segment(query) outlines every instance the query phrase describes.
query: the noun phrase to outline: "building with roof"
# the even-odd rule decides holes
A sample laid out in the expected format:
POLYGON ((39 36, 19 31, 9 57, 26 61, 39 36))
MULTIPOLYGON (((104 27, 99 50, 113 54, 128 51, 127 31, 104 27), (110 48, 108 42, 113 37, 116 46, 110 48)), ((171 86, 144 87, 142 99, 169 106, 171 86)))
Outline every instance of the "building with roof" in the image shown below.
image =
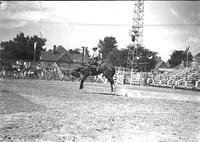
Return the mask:
POLYGON ((162 68, 169 69, 169 65, 165 62, 164 61, 161 61, 157 62, 154 69, 158 70, 158 69, 162 68))
POLYGON ((166 71, 171 71, 170 66, 171 65, 167 62, 163 62, 165 61, 161 60, 161 58, 159 58, 158 57, 157 62, 154 69, 152 70, 157 71, 163 72, 166 71))
POLYGON ((49 62, 49 63, 54 62, 55 62, 59 64, 63 63, 72 64, 80 64, 88 61, 88 57, 87 55, 83 55, 83 53, 79 54, 72 54, 67 51, 64 47, 60 45, 58 46, 54 45, 53 48, 53 50, 47 51, 41 51, 40 61, 49 62))

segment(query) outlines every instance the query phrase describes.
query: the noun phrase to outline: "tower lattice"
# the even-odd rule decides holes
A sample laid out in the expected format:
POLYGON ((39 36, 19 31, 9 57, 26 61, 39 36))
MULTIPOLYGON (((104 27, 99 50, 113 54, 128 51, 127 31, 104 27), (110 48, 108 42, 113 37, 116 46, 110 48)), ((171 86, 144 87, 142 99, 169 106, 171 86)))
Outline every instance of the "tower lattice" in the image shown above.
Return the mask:
POLYGON ((133 43, 134 48, 130 48, 131 46, 128 48, 128 55, 127 64, 127 68, 134 69, 134 68, 137 63, 136 55, 137 53, 136 49, 138 46, 142 46, 143 44, 143 31, 144 15, 144 0, 137 0, 139 1, 135 1, 134 14, 132 30, 131 29, 130 33, 133 43))

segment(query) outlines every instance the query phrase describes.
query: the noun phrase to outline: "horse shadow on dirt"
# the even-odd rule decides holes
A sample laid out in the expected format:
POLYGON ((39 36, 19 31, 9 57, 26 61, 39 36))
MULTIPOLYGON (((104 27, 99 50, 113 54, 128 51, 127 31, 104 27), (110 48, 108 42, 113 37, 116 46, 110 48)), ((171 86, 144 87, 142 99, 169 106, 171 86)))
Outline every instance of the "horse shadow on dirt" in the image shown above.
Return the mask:
POLYGON ((10 91, 5 89, 0 89, 0 92, 3 93, 14 93, 10 91))
POLYGON ((119 94, 113 93, 109 93, 95 92, 87 92, 87 94, 101 95, 110 96, 121 96, 119 94))

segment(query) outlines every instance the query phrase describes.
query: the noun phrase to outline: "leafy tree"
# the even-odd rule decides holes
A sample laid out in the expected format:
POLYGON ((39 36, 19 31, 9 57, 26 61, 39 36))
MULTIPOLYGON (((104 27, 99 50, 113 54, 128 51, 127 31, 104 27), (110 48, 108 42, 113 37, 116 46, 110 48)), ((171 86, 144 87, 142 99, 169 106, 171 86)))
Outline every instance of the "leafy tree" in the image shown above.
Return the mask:
POLYGON ((13 41, 9 40, 10 41, 2 42, 1 43, 2 50, 0 52, 1 58, 5 58, 5 59, 9 58, 14 59, 15 57, 15 53, 16 55, 15 50, 13 50, 15 46, 13 41))
POLYGON ((74 49, 69 49, 68 52, 72 54, 81 54, 81 49, 80 48, 76 48, 74 49))
MULTIPOLYGON (((135 63, 134 68, 139 70, 140 71, 151 71, 149 70, 154 69, 157 62, 156 60, 157 56, 157 52, 152 51, 146 48, 141 46, 136 47, 133 46, 135 45, 130 45, 127 47, 130 48, 133 50, 135 47, 136 54, 135 58, 136 62, 136 65, 135 63)), ((128 50, 127 48, 127 53, 128 51, 128 50)), ((128 58, 128 55, 127 56, 128 58)))
MULTIPOLYGON (((82 49, 80 48, 76 48, 74 49, 69 49, 68 52, 72 54, 81 54, 82 52, 81 53, 82 49)), ((89 57, 89 50, 88 52, 87 47, 85 47, 86 52, 85 50, 85 52, 88 57, 89 57)), ((83 48, 83 47, 82 46, 82 48, 83 48)))
POLYGON ((99 40, 98 46, 96 46, 100 49, 100 53, 102 53, 102 58, 104 59, 108 59, 109 61, 109 56, 107 55, 111 55, 109 53, 117 49, 117 42, 115 38, 111 36, 112 37, 105 37, 104 40, 99 40))
POLYGON ((24 34, 23 33, 19 33, 14 39, 14 42, 15 48, 12 49, 15 51, 15 55, 17 59, 23 59, 26 57, 23 55, 27 54, 25 53, 27 40, 24 34))
POLYGON ((30 49, 26 49, 29 51, 29 55, 32 48, 32 51, 34 51, 33 46, 34 48, 34 42, 38 43, 36 45, 35 57, 36 55, 35 59, 38 60, 39 60, 41 54, 40 53, 41 51, 45 51, 45 49, 43 49, 43 46, 45 46, 47 39, 38 37, 37 35, 33 35, 28 42, 28 46, 29 44, 28 48, 30 49))
POLYGON ((196 62, 200 63, 200 53, 197 53, 194 57, 196 62))
POLYGON ((134 67, 140 70, 139 71, 145 70, 145 69, 149 71, 150 70, 154 68, 156 63, 157 52, 150 51, 150 50, 143 47, 138 47, 136 48, 132 45, 127 46, 129 47, 124 49, 120 49, 120 51, 117 47, 117 42, 115 38, 113 37, 105 37, 104 40, 100 40, 98 46, 97 46, 102 54, 103 62, 109 62, 116 66, 126 67, 127 65, 128 52, 129 50, 128 48, 134 48, 136 49, 137 53, 137 63, 149 62, 148 63, 147 65, 139 64, 138 64, 134 67))
POLYGON ((170 65, 172 68, 180 64, 181 64, 182 60, 183 61, 186 63, 188 59, 188 62, 192 62, 193 58, 192 54, 191 53, 191 52, 186 53, 185 51, 181 50, 174 50, 172 54, 170 55, 170 59, 168 61, 170 65))
POLYGON ((128 49, 126 48, 124 49, 122 49, 118 52, 120 52, 118 60, 120 61, 118 61, 119 65, 119 66, 126 67, 127 67, 127 63, 128 53, 128 49))
POLYGON ((11 59, 33 60, 34 46, 34 42, 37 42, 36 50, 35 54, 36 58, 36 60, 39 60, 40 55, 40 51, 46 50, 42 48, 45 44, 47 40, 44 38, 39 38, 39 37, 35 35, 31 37, 23 35, 25 34, 21 32, 22 33, 17 34, 17 36, 12 40, 7 41, 3 42, 2 40, 1 45, 2 48, 3 46, 3 50, 0 51, 0 54, 2 58, 11 59))
POLYGON ((119 49, 121 50, 116 49, 114 50, 111 52, 110 52, 108 56, 109 56, 111 63, 115 66, 126 67, 127 63, 128 51, 128 49, 119 49))

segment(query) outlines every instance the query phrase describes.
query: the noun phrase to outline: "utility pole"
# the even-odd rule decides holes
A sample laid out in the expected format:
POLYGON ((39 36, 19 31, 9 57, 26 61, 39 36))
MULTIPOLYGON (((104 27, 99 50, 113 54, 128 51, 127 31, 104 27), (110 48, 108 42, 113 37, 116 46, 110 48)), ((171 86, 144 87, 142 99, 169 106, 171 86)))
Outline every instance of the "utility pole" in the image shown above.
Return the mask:
POLYGON ((133 69, 134 67, 137 63, 136 54, 137 56, 137 50, 136 52, 137 47, 142 46, 143 46, 143 31, 144 15, 144 0, 137 0, 139 1, 135 1, 134 14, 132 30, 131 29, 130 33, 134 47, 134 48, 129 47, 128 51, 127 68, 133 69))
POLYGON ((185 53, 186 55, 186 67, 190 66, 189 65, 188 53, 189 53, 190 46, 186 47, 185 53))
POLYGON ((33 56, 33 60, 35 63, 35 55, 37 43, 38 42, 34 42, 34 47, 33 56))
POLYGON ((82 59, 82 63, 85 63, 85 59, 86 47, 82 47, 83 51, 82 59))

